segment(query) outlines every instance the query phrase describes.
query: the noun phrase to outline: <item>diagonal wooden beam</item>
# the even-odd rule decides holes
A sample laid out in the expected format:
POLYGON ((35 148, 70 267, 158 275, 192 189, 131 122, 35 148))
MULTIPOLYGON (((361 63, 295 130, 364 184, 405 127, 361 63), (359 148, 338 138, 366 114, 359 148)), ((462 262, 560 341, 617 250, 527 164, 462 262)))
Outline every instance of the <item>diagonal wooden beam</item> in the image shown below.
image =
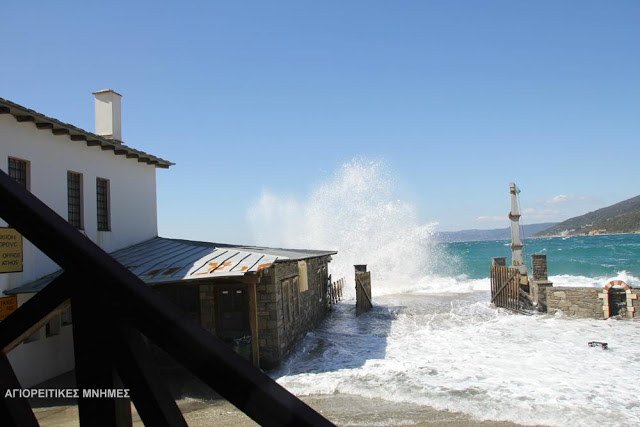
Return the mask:
POLYGON ((68 300, 71 294, 69 282, 69 275, 64 273, 54 280, 0 323, 0 353, 6 354, 43 326, 54 316, 66 308, 69 304, 68 300))
POLYGON ((10 363, 5 354, 0 354, 0 421, 3 426, 14 427, 35 427, 39 426, 34 414, 27 399, 15 395, 15 393, 20 391, 22 388, 14 372, 10 363))
POLYGON ((149 355, 149 349, 145 346, 139 333, 125 323, 121 323, 114 328, 118 333, 114 335, 114 340, 111 346, 113 352, 117 370, 125 386, 130 389, 131 397, 144 424, 150 426, 188 426, 182 414, 175 401, 161 379, 154 364, 149 355))
POLYGON ((89 289, 85 289, 86 285, 78 280, 74 284, 74 293, 71 299, 73 318, 73 343, 75 359, 75 373, 77 386, 80 391, 78 401, 79 418, 81 427, 89 427, 97 425, 120 427, 128 427, 132 425, 132 418, 129 398, 121 399, 114 397, 103 397, 97 398, 83 395, 92 390, 113 390, 122 389, 120 380, 117 375, 112 355, 111 341, 109 337, 114 335, 113 326, 106 308, 107 304, 95 301, 89 289))

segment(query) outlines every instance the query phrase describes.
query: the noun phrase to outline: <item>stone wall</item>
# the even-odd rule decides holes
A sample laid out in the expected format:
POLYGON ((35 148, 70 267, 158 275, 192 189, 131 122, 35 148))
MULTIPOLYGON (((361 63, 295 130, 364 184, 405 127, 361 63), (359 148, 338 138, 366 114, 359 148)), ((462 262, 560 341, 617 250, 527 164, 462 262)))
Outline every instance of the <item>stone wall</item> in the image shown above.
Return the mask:
POLYGON ((602 300, 597 295, 602 292, 602 288, 586 288, 564 287, 550 287, 543 290, 546 294, 546 298, 547 313, 552 314, 561 311, 570 316, 574 317, 603 319, 603 307, 602 300))
MULTIPOLYGON (((540 290, 540 295, 545 294, 547 313, 552 314, 561 311, 570 316, 584 318, 604 319, 603 302, 606 292, 602 288, 548 287, 540 290)), ((635 319, 640 319, 640 289, 632 289, 630 293, 636 297, 628 299, 627 303, 631 302, 631 305, 634 309, 631 314, 635 319)), ((619 314, 623 317, 629 317, 629 311, 624 310, 619 314)))
POLYGON ((632 295, 635 295, 635 299, 632 299, 632 307, 634 307, 634 311, 633 316, 636 319, 640 319, 640 289, 632 289, 631 292, 632 295))
POLYGON ((199 286, 200 308, 200 325, 206 330, 215 335, 216 333, 216 319, 215 296, 215 285, 211 284, 202 284, 199 286))
POLYGON ((260 366, 268 368, 277 366, 285 355, 290 352, 296 342, 309 331, 317 327, 324 318, 328 310, 328 304, 326 292, 326 280, 329 257, 319 257, 306 260, 308 288, 298 292, 298 306, 294 307, 288 319, 285 318, 285 312, 286 296, 283 291, 283 281, 288 280, 291 288, 290 298, 293 298, 293 281, 295 277, 299 277, 298 261, 277 263, 262 274, 260 281, 257 287, 258 322, 260 352, 260 366))

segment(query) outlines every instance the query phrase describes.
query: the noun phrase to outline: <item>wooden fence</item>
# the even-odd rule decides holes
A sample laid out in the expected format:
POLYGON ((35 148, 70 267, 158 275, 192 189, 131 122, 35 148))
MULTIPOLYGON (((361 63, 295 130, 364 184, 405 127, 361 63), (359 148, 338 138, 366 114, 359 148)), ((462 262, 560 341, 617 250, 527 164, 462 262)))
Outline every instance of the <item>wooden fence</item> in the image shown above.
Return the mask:
POLYGON ((343 278, 333 282, 334 283, 329 282, 329 304, 335 304, 341 301, 342 299, 344 283, 344 279, 343 278))
POLYGON ((515 311, 520 312, 522 308, 520 290, 520 283, 521 279, 519 271, 514 268, 509 268, 505 266, 490 266, 491 294, 491 301, 495 306, 509 309, 515 311))
POLYGON ((371 279, 370 272, 357 272, 355 276, 356 288, 356 315, 359 315, 367 311, 372 308, 371 289, 371 279))

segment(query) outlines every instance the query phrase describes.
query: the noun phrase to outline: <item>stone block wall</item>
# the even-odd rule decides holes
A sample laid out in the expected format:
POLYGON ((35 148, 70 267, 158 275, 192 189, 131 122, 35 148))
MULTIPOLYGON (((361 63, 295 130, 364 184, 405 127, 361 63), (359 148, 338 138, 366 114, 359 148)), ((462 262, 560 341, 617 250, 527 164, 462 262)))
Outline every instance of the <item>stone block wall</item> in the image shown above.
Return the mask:
MULTIPOLYGON (((547 308, 547 313, 553 314, 560 310, 571 317, 604 319, 603 302, 606 292, 601 288, 549 287, 539 289, 540 295, 544 295, 547 308)), ((631 312, 627 310, 621 311, 620 316, 628 318, 630 314, 634 319, 640 319, 640 289, 631 289, 630 294, 636 296, 631 298, 627 299, 627 304, 634 308, 631 312)))
POLYGON ((632 289, 631 292, 632 295, 635 295, 635 297, 632 301, 632 307, 634 307, 634 311, 633 316, 636 319, 640 319, 640 289, 632 289))
POLYGON ((200 309, 200 325, 206 330, 215 335, 216 333, 216 319, 215 296, 215 286, 212 284, 201 284, 199 287, 200 309))
POLYGON ((304 291, 299 292, 299 308, 294 308, 295 314, 287 321, 284 316, 285 295, 283 295, 282 282, 289 279, 292 287, 294 277, 299 276, 298 262, 294 261, 278 263, 273 266, 263 273, 257 288, 258 324, 260 351, 260 366, 267 368, 277 366, 285 355, 290 352, 296 342, 312 329, 316 328, 326 315, 328 310, 328 304, 325 283, 329 259, 328 257, 319 257, 306 260, 308 288, 304 291))
POLYGON ((547 313, 552 314, 561 311, 568 315, 573 317, 602 319, 604 317, 602 300, 597 295, 603 292, 601 288, 585 288, 563 287, 550 287, 543 290, 546 294, 546 298, 547 313))

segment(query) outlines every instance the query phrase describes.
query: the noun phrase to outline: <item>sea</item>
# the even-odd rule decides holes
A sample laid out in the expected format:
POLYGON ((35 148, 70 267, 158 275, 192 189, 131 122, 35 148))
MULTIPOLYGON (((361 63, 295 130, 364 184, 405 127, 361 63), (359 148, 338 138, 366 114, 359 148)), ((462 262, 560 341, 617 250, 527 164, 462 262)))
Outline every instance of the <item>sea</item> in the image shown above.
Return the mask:
MULTIPOLYGON (((348 161, 312 189, 304 199, 265 190, 247 213, 256 243, 286 247, 338 250, 329 266, 333 280, 345 278, 345 299, 336 305, 323 323, 305 336, 273 376, 283 386, 298 396, 325 396, 336 401, 351 396, 398 407, 393 419, 383 417, 369 425, 416 425, 416 416, 403 418, 403 407, 422 407, 465 414, 470 420, 553 426, 640 426, 640 321, 609 319, 578 319, 559 314, 518 315, 490 304, 489 269, 492 257, 506 257, 510 263, 510 240, 442 243, 435 240, 437 224, 422 221, 414 204, 401 199, 402 186, 382 160, 355 159, 348 161), (366 264, 372 276, 373 310, 355 317, 354 264, 366 264), (587 346, 590 341, 607 342, 608 349, 587 346)), ((629 286, 640 288, 640 234, 539 238, 524 237, 525 261, 533 254, 547 254, 549 280, 556 286, 585 286, 602 288, 612 279, 624 280, 629 286)), ((526 188, 521 190, 521 208, 527 208, 526 188)), ((509 207, 508 187, 505 182, 505 212, 509 207)), ((363 425, 348 419, 341 424, 363 425)), ((429 194, 429 184, 425 183, 423 191, 429 194)))
MULTIPOLYGON (((337 305, 323 324, 305 337, 275 376, 281 385, 298 395, 352 395, 427 406, 437 409, 460 412, 480 421, 509 421, 525 425, 575 426, 640 426, 640 321, 576 319, 560 315, 518 315, 494 307, 490 302, 488 273, 491 256, 509 256, 508 241, 442 243, 439 255, 457 259, 454 274, 441 276, 433 272, 411 288, 400 286, 402 292, 394 292, 390 283, 376 295, 376 270, 371 272, 375 306, 369 313, 356 317, 352 295, 337 305), (587 346, 590 341, 607 342, 608 349, 587 346)), ((525 241, 526 252, 547 255, 550 280, 556 286, 586 286, 602 288, 610 279, 621 279, 631 286, 640 287, 640 235, 599 236, 535 239, 525 241)), ((415 420, 404 422, 400 413, 389 425, 411 425, 415 420)))

